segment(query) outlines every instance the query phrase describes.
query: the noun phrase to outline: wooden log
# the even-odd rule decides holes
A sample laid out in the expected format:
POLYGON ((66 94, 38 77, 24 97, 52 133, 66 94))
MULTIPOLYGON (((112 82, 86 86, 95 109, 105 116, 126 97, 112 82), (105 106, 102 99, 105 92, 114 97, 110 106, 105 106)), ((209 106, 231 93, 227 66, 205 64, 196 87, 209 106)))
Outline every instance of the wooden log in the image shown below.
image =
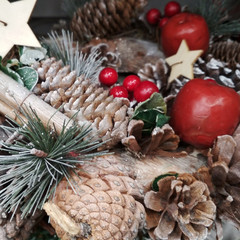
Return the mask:
POLYGON ((27 108, 31 107, 37 114, 42 121, 45 126, 49 123, 51 127, 54 125, 59 134, 62 130, 62 126, 71 120, 66 116, 42 100, 37 96, 31 92, 26 88, 2 72, 0 70, 0 112, 5 115, 7 115, 11 118, 17 120, 17 116, 20 112, 20 108, 27 108))

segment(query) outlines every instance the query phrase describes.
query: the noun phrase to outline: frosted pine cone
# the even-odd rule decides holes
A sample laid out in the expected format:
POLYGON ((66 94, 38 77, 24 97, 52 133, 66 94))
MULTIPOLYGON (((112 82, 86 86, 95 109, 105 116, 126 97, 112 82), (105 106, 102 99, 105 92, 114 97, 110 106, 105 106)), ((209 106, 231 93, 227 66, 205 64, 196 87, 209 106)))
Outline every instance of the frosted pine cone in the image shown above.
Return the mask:
POLYGON ((222 61, 225 62, 227 67, 230 68, 236 68, 238 64, 239 66, 240 60, 240 43, 236 41, 233 41, 229 39, 230 40, 222 41, 217 41, 212 43, 209 48, 209 54, 213 55, 214 58, 222 61))
POLYGON ((95 37, 99 37, 102 38, 123 32, 132 28, 134 23, 137 21, 139 14, 143 9, 147 2, 146 0, 93 0, 86 3, 75 12, 71 22, 71 28, 75 36, 79 40, 89 40, 95 37))
MULTIPOLYGON (((60 210, 61 214, 67 214, 67 217, 74 221, 73 225, 76 226, 76 234, 74 235, 72 230, 61 223, 62 221, 59 217, 53 218, 50 213, 52 223, 58 235, 62 239, 72 239, 69 237, 75 237, 75 239, 110 239, 117 239, 121 240, 126 239, 134 239, 137 235, 139 229, 143 228, 145 217, 145 211, 143 206, 137 199, 143 199, 143 190, 132 177, 132 169, 126 165, 121 163, 115 156, 107 155, 108 156, 96 158, 92 165, 84 165, 78 172, 78 176, 73 176, 75 181, 75 186, 77 194, 69 187, 66 180, 62 180, 57 188, 54 203, 60 210)), ((48 208, 45 210, 48 212, 48 208)))
POLYGON ((216 207, 210 197, 210 193, 206 184, 200 181, 197 181, 191 174, 183 174, 177 175, 174 173, 164 176, 157 181, 157 189, 147 192, 144 199, 144 202, 147 209, 147 227, 153 239, 188 239, 195 240, 206 239, 208 232, 208 230, 214 222, 216 211, 216 207))
POLYGON ((81 49, 82 52, 88 56, 91 52, 95 51, 99 53, 99 57, 102 57, 102 65, 105 67, 112 67, 116 69, 117 69, 121 66, 122 62, 120 56, 120 54, 117 48, 117 44, 112 40, 102 39, 96 38, 94 39, 93 39, 81 49))
POLYGON ((34 93, 38 95, 46 102, 55 108, 59 108, 63 113, 70 117, 77 113, 77 119, 81 125, 85 123, 91 124, 93 136, 97 136, 104 141, 109 140, 105 147, 110 148, 114 146, 121 141, 121 139, 127 136, 127 126, 129 119, 128 114, 129 100, 124 98, 113 98, 113 96, 109 96, 109 90, 105 90, 97 83, 92 83, 89 79, 85 79, 84 76, 77 77, 75 71, 70 71, 70 66, 62 66, 61 61, 57 61, 53 58, 41 62, 39 66, 35 66, 39 74, 39 76, 42 82, 37 85, 34 90, 34 93))

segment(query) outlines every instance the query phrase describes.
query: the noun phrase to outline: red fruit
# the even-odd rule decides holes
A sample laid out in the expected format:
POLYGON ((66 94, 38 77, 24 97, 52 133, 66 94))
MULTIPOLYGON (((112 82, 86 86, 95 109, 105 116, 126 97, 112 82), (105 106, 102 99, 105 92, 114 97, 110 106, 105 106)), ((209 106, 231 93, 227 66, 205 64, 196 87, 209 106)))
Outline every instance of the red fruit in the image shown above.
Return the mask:
POLYGON ((154 92, 158 92, 159 90, 157 86, 152 82, 145 80, 147 81, 143 81, 135 88, 134 93, 134 98, 135 98, 137 102, 142 102, 146 100, 151 97, 151 96, 154 92))
POLYGON ((209 33, 208 26, 205 20, 202 16, 195 14, 184 12, 182 12, 170 18, 162 29, 161 34, 161 44, 164 52, 166 56, 174 55, 177 51, 183 39, 185 39, 187 43, 190 50, 201 50, 201 49, 205 52, 207 51, 209 44, 209 33))
POLYGON ((158 25, 159 28, 161 29, 167 22, 169 18, 168 17, 164 17, 160 19, 158 25))
POLYGON ((126 88, 122 86, 115 86, 112 88, 111 89, 109 93, 115 97, 119 97, 128 98, 128 92, 126 88))
POLYGON ((157 9, 155 8, 150 9, 147 13, 146 16, 146 18, 147 22, 151 25, 156 25, 158 22, 161 16, 161 12, 157 9))
POLYGON ((215 139, 219 136, 227 134, 232 135, 240 120, 240 96, 233 89, 217 84, 215 80, 209 79, 205 80, 201 79, 193 79, 184 85, 178 94, 173 104, 170 123, 175 131, 183 141, 199 148, 211 147, 215 139))
POLYGON ((107 67, 103 69, 102 70, 99 75, 99 81, 103 84, 109 86, 111 86, 117 82, 118 78, 118 74, 115 69, 108 67, 107 67))
POLYGON ((130 75, 126 77, 123 81, 123 86, 129 91, 134 91, 135 88, 139 85, 141 81, 139 77, 136 75, 130 75))
POLYGON ((167 3, 164 9, 164 15, 168 17, 171 17, 181 12, 181 5, 177 2, 175 1, 171 1, 167 3))

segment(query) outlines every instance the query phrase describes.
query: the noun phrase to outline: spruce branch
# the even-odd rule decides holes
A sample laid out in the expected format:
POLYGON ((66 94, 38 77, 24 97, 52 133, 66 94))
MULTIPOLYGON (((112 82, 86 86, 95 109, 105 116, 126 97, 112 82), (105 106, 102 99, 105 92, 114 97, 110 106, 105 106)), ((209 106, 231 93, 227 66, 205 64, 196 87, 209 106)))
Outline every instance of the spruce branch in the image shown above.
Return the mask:
POLYGON ((1 151, 5 151, 8 155, 0 155, 0 167, 1 171, 0 180, 0 198, 1 206, 9 212, 15 214, 16 210, 20 208, 22 212, 22 217, 32 214, 39 208, 41 209, 46 200, 50 198, 54 198, 56 187, 64 176, 72 188, 77 194, 77 186, 70 174, 75 173, 79 165, 88 162, 95 156, 106 154, 105 150, 101 152, 94 151, 104 143, 93 139, 88 136, 92 129, 88 126, 79 126, 73 121, 75 116, 63 125, 62 131, 58 135, 55 129, 48 124, 45 127, 35 111, 31 108, 20 108, 21 114, 27 119, 25 120, 19 116, 20 123, 13 121, 9 121, 9 126, 0 126, 5 130, 13 134, 22 136, 22 138, 18 138, 14 141, 6 142, 1 142, 1 151), (76 157, 69 153, 75 152, 76 157))
POLYGON ((100 71, 102 68, 103 57, 99 57, 100 53, 96 50, 92 51, 89 55, 81 53, 78 42, 74 42, 73 37, 73 33, 68 31, 62 30, 62 34, 61 36, 56 32, 52 32, 48 35, 50 40, 46 43, 50 51, 50 55, 63 62, 64 65, 69 65, 71 70, 71 71, 75 70, 78 76, 83 75, 87 78, 92 79, 93 81, 97 79, 100 71))
POLYGON ((203 16, 205 19, 208 25, 211 35, 214 36, 229 35, 240 34, 240 19, 236 19, 232 18, 231 13, 234 7, 238 4, 237 1, 229 0, 199 0, 193 2, 191 12, 194 12, 203 16))

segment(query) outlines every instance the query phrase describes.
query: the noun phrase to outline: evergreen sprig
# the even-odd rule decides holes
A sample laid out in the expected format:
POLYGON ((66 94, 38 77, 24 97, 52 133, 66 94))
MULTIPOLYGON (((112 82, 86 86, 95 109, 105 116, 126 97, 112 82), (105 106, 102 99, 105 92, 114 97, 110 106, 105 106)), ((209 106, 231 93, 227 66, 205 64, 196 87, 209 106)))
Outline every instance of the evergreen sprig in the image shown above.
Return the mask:
POLYGON ((56 59, 61 60, 65 66, 69 65, 72 71, 75 70, 78 76, 83 75, 88 78, 94 81, 98 78, 99 73, 101 69, 103 58, 99 56, 101 54, 96 50, 92 51, 89 55, 81 53, 78 42, 74 42, 72 33, 68 31, 62 30, 62 34, 61 36, 56 32, 52 32, 48 35, 50 40, 46 43, 48 46, 50 53, 51 57, 56 57, 56 59))
POLYGON ((94 151, 104 143, 97 140, 93 140, 89 135, 91 131, 90 126, 84 126, 80 127, 77 123, 71 121, 65 122, 59 135, 55 128, 50 126, 48 122, 46 128, 35 111, 30 108, 21 108, 21 114, 27 119, 25 120, 19 116, 20 123, 14 122, 9 122, 9 126, 0 126, 6 131, 11 134, 19 135, 22 137, 17 139, 12 143, 1 142, 2 147, 1 150, 7 152, 7 155, 0 155, 0 167, 1 171, 0 180, 0 198, 1 206, 14 215, 17 209, 20 208, 22 212, 22 218, 29 214, 33 214, 39 208, 41 209, 46 200, 54 197, 57 185, 64 176, 73 190, 77 193, 77 189, 74 181, 71 176, 71 173, 75 173, 78 165, 83 164, 95 156, 107 153, 94 151), (71 156, 71 152, 77 153, 77 157, 71 156))
POLYGON ((239 1, 227 0, 199 0, 193 2, 191 12, 194 12, 203 16, 205 19, 208 25, 211 35, 214 36, 230 35, 231 36, 240 33, 240 19, 236 19, 232 18, 231 13, 230 13, 237 4, 239 4, 239 1))

